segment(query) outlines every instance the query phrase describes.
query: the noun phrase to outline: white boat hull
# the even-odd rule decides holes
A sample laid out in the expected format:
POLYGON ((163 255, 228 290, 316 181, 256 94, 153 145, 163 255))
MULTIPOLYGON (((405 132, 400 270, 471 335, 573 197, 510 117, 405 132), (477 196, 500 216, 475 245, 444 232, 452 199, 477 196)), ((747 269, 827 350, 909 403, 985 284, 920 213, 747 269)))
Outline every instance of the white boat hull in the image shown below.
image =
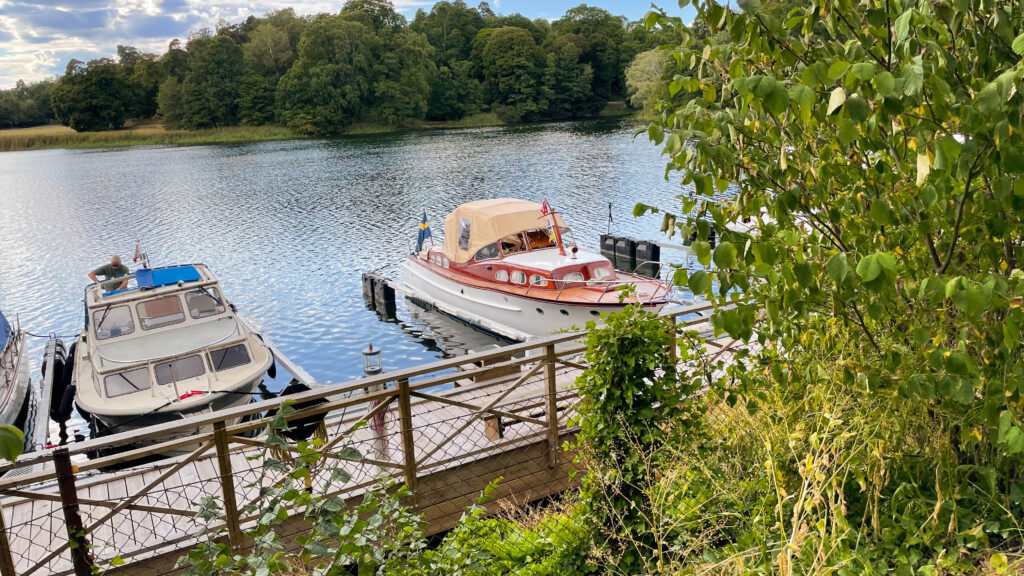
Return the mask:
MULTIPOLYGON (((603 313, 623 311, 625 304, 580 304, 547 301, 461 284, 432 272, 414 262, 406 260, 401 264, 401 285, 396 287, 407 296, 421 300, 436 307, 444 312, 503 336, 518 340, 540 337, 561 331, 583 330, 591 320, 600 325, 603 313)), ((657 313, 664 306, 663 302, 646 306, 651 311, 657 313)))
POLYGON ((18 419, 22 412, 27 401, 30 382, 30 370, 25 347, 25 337, 23 332, 16 332, 3 356, 0 368, 3 372, 0 376, 0 425, 10 425, 15 426, 19 424, 18 419))

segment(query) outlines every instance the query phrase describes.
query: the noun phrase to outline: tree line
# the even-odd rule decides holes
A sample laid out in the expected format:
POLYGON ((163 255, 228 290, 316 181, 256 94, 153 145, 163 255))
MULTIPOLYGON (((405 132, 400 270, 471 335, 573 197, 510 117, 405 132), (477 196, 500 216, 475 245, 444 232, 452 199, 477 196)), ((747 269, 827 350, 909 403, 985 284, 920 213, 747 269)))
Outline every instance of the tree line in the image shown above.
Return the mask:
MULTIPOLYGON (((335 134, 360 121, 399 127, 422 121, 451 121, 482 113, 493 113, 508 123, 591 116, 600 112, 609 100, 626 98, 625 70, 637 54, 669 42, 664 32, 649 31, 641 24, 582 3, 554 21, 496 14, 485 1, 474 9, 461 0, 437 2, 428 12, 420 8, 410 23, 388 0, 348 0, 339 13, 300 17, 290 8, 191 34, 185 42, 173 40, 162 56, 118 45, 117 59, 71 60, 59 80, 27 86, 28 90, 52 90, 51 107, 18 125, 46 122, 51 117, 79 131, 118 129, 130 118, 159 117, 167 126, 194 129, 240 125, 284 125, 303 134, 335 134)), ((0 125, 8 125, 5 94, 0 92, 0 125)))

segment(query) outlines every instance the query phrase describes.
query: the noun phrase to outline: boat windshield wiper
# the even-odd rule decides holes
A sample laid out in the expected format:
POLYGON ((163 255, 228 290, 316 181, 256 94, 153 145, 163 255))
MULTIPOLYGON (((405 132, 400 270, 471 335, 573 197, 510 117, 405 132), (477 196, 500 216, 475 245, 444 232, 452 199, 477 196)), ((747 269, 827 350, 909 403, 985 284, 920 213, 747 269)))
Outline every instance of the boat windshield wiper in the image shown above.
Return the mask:
POLYGON ((137 391, 142 391, 145 389, 136 385, 136 384, 126 377, 124 372, 121 372, 116 375, 122 378, 125 382, 129 384, 129 386, 137 391))
POLYGON ((112 303, 106 306, 102 315, 95 328, 96 331, 99 331, 109 312, 111 308, 112 303))
POLYGON ((215 301, 218 306, 224 306, 223 302, 218 298, 211 293, 204 285, 200 290, 202 292, 215 301))

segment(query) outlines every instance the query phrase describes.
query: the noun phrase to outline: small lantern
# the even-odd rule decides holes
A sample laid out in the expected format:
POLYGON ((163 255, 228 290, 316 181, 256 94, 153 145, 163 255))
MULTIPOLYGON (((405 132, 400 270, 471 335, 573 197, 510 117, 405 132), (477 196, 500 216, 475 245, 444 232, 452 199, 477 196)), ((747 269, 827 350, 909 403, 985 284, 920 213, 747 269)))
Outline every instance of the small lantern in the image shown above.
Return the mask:
POLYGON ((363 371, 368 376, 372 376, 380 374, 382 371, 382 364, 381 351, 379 348, 375 349, 371 343, 367 348, 362 351, 363 371))

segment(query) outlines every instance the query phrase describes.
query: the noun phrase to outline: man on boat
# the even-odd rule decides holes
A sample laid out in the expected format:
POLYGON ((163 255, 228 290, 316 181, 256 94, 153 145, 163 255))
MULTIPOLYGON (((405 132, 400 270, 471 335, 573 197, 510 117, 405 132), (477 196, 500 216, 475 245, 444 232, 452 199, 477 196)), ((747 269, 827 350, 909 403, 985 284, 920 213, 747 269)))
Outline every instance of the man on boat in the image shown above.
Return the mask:
POLYGON ((105 281, 102 286, 104 290, 108 292, 126 288, 128 283, 128 278, 121 281, 108 281, 118 277, 125 276, 130 273, 128 267, 123 265, 119 255, 113 255, 109 264, 105 264, 92 271, 88 275, 93 282, 99 282, 98 276, 103 276, 105 281))

